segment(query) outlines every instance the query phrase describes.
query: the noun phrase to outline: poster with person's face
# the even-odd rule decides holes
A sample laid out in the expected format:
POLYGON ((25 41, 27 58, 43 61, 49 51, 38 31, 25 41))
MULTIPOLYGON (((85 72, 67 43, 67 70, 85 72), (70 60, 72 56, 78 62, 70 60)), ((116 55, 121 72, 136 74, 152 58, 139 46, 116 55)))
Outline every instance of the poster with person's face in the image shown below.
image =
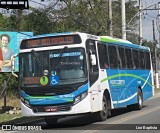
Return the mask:
MULTIPOLYGON (((21 41, 22 40, 28 37, 33 36, 33 32, 0 32, 0 72, 11 72, 12 70, 12 59, 14 55, 18 54, 19 50, 19 46, 21 41)), ((15 67, 14 71, 16 72, 20 71, 19 70, 18 58, 16 58, 14 62, 15 66, 15 67)))

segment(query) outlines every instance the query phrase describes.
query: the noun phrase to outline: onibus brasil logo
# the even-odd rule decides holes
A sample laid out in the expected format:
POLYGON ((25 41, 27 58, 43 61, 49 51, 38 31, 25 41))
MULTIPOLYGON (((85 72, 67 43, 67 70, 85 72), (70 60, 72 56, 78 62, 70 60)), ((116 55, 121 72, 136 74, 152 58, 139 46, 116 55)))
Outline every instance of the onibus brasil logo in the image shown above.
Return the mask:
POLYGON ((11 9, 19 9, 23 10, 24 9, 29 9, 29 4, 28 0, 0 0, 0 8, 4 8, 8 10, 11 9))

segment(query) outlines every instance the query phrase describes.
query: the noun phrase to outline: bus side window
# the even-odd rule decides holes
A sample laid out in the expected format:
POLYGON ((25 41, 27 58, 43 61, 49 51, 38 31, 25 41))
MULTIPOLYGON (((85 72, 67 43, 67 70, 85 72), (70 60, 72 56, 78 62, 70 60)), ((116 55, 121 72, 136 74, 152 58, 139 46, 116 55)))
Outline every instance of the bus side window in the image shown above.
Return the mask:
POLYGON ((151 65, 150 62, 151 64, 150 59, 150 53, 149 52, 145 52, 145 56, 146 64, 145 62, 146 69, 150 69, 149 70, 151 69, 151 65))
POLYGON ((98 48, 99 58, 100 68, 103 69, 109 68, 109 66, 108 57, 106 44, 98 43, 98 48))
POLYGON ((125 51, 126 59, 126 64, 128 69, 133 69, 133 65, 132 58, 131 49, 127 49, 126 47, 125 51))
POLYGON ((119 57, 121 61, 121 67, 119 68, 124 69, 126 68, 125 56, 125 52, 123 47, 118 47, 119 57))
POLYGON ((116 47, 114 46, 109 45, 108 48, 109 58, 110 64, 110 68, 118 68, 118 59, 116 47))
POLYGON ((145 65, 144 52, 143 51, 139 51, 139 55, 140 63, 140 67, 141 69, 145 69, 145 65))
POLYGON ((139 69, 139 64, 138 51, 136 50, 132 50, 133 60, 134 69, 139 69))

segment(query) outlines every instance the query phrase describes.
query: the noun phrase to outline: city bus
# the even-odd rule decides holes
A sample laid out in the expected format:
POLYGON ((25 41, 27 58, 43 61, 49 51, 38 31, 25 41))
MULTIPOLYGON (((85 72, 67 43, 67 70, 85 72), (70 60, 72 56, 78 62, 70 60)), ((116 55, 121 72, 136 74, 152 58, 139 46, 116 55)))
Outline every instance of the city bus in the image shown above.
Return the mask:
POLYGON ((21 104, 22 114, 25 116, 39 116, 43 117, 47 124, 53 124, 57 123, 58 119, 67 116, 81 114, 93 114, 99 121, 103 121, 111 116, 111 110, 122 107, 126 107, 138 110, 142 109, 144 101, 150 98, 154 95, 153 82, 153 74, 150 50, 148 47, 137 45, 125 40, 114 38, 107 36, 97 36, 85 33, 77 32, 68 32, 62 33, 49 34, 31 37, 27 39, 22 40, 19 51, 19 84, 21 104))
POLYGON ((25 9, 29 9, 29 5, 28 0, 0 0, 0 8, 4 8, 8 10, 11 9, 23 9, 21 10, 25 9))

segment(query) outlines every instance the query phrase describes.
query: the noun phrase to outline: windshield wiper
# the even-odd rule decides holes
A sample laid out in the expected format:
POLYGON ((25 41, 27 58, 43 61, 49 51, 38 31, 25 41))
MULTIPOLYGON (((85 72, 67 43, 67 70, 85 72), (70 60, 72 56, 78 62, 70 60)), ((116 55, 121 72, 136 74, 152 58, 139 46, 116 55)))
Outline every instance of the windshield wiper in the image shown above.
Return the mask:
POLYGON ((36 52, 33 48, 31 51, 31 53, 34 58, 34 60, 35 58, 38 64, 41 68, 42 72, 43 70, 43 66, 39 58, 37 57, 36 52))
POLYGON ((61 62, 62 56, 64 53, 68 48, 66 45, 60 52, 59 57, 60 57, 59 61, 55 64, 54 68, 56 68, 57 65, 61 62))

